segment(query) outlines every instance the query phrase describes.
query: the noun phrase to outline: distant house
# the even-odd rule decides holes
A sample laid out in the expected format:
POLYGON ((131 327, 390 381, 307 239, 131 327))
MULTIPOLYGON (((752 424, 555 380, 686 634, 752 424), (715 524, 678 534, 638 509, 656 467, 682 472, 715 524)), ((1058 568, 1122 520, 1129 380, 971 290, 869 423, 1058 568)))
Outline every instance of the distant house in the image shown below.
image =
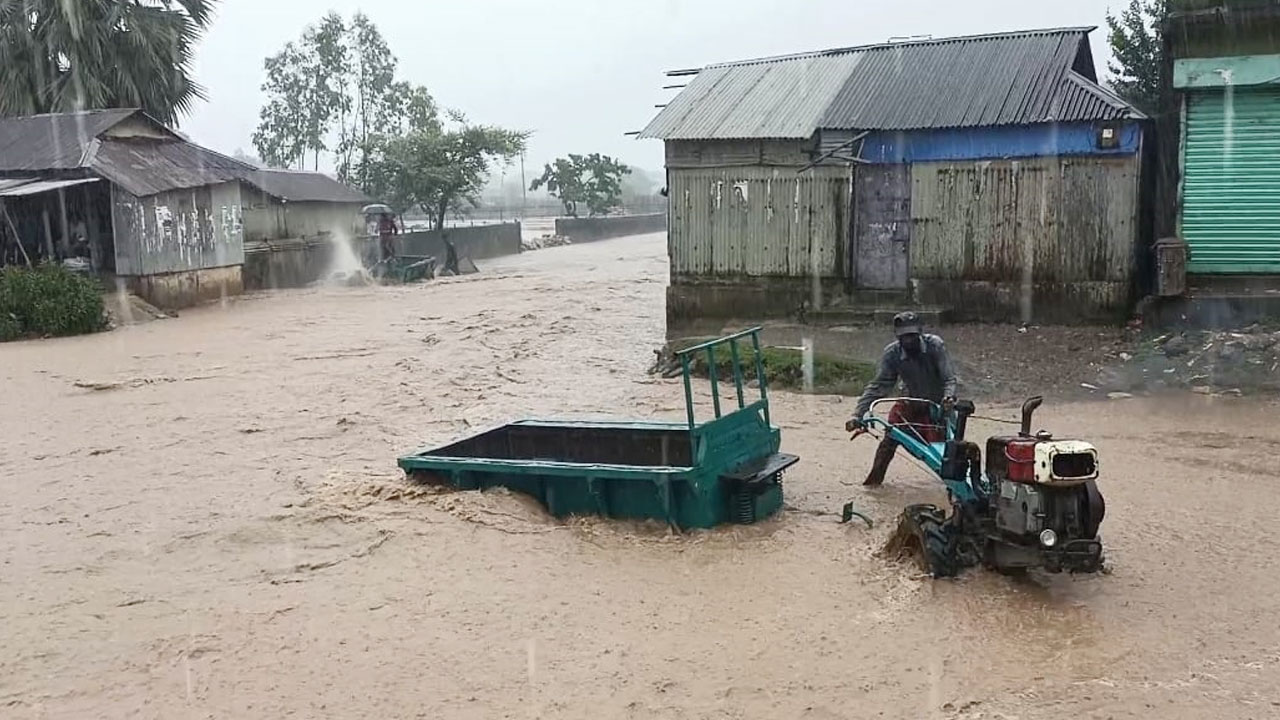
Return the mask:
POLYGON ((703 318, 762 317, 834 308, 938 307, 961 319, 1067 321, 1122 317, 1134 301, 1138 242, 1144 115, 1098 84, 1089 38, 1092 28, 1065 28, 856 47, 718 64, 671 74, 692 79, 639 135, 665 141, 669 199, 670 283, 667 306, 669 327, 703 318))
POLYGON ((1165 35, 1173 61, 1173 85, 1182 123, 1170 127, 1168 147, 1177 153, 1176 190, 1165 192, 1165 198, 1176 198, 1176 210, 1167 206, 1161 210, 1177 217, 1177 234, 1185 240, 1189 250, 1188 273, 1197 276, 1193 284, 1207 290, 1227 290, 1245 281, 1272 289, 1280 287, 1280 148, 1280 0, 1173 0, 1165 35), (1180 142, 1173 142, 1180 129, 1180 142))
POLYGON ((309 239, 335 234, 344 234, 349 238, 362 235, 366 229, 361 209, 373 201, 365 194, 323 174, 311 172, 261 169, 245 177, 248 187, 243 191, 245 242, 292 239, 309 239))
POLYGON ((359 235, 364 231, 360 210, 369 198, 322 174, 261 169, 196 145, 139 110, 121 109, 0 119, 0 262, 26 262, 88 254, 93 269, 120 278, 130 289, 163 308, 182 307, 243 292, 246 243, 288 239, 320 239, 334 234, 359 235))
POLYGON ((29 257, 52 259, 68 257, 87 244, 93 268, 119 276, 138 293, 164 306, 178 306, 240 292, 243 255, 240 179, 254 169, 238 161, 195 145, 139 110, 121 109, 0 119, 0 199, 4 204, 3 225, 8 228, 7 259, 15 259, 14 233, 29 257))

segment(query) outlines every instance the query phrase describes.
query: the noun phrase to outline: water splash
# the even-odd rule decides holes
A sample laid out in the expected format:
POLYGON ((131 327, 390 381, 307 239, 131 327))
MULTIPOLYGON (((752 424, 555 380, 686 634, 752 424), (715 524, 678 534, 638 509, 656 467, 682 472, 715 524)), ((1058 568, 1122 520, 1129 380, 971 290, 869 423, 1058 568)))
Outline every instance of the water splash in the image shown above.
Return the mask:
POLYGON ((354 284, 367 284, 369 276, 353 246, 352 240, 347 232, 339 230, 329 234, 329 241, 331 245, 330 262, 325 274, 327 284, 342 286, 354 284))

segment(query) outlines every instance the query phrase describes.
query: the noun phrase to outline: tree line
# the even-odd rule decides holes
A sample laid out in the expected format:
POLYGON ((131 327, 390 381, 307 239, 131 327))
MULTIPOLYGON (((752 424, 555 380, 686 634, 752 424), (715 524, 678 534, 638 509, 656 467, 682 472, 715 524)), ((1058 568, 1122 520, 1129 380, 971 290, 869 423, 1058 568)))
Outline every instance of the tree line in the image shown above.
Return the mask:
POLYGON ((333 11, 264 62, 266 100, 252 141, 263 161, 271 166, 319 169, 322 155, 331 158, 339 179, 402 210, 423 209, 436 227, 442 227, 449 212, 475 205, 493 166, 510 162, 525 150, 529 132, 471 122, 461 111, 440 108, 426 88, 396 79, 398 60, 375 25, 359 11, 348 21, 333 11))

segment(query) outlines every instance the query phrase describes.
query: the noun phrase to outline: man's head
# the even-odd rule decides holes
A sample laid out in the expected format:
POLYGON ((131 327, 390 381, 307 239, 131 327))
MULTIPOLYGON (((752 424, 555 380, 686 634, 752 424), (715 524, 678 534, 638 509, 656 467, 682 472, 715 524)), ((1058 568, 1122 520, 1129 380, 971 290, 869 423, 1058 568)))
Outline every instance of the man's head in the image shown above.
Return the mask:
POLYGON ((923 326, 919 316, 915 313, 909 311, 897 314, 893 321, 895 335, 904 351, 912 355, 917 354, 922 350, 923 346, 922 336, 923 332, 923 326))

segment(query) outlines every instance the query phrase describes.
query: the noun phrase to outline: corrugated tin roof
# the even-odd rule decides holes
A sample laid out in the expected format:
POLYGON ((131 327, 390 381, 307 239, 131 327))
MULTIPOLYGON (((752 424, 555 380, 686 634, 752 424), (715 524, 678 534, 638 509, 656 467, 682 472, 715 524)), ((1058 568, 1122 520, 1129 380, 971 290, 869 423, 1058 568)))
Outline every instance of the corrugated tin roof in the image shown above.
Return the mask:
POLYGON ((911 129, 1028 124, 1051 121, 1051 110, 1065 74, 1070 71, 1087 37, 1087 29, 1072 29, 901 44, 865 50, 867 58, 849 78, 821 121, 821 127, 836 129, 906 130, 911 129))
POLYGON ((701 72, 641 134, 640 138, 687 139, 779 138, 808 137, 861 58, 857 53, 826 56, 805 56, 790 61, 713 66, 701 72))
POLYGON ((0 172, 24 172, 86 170, 96 173, 135 195, 145 196, 167 191, 238 180, 253 172, 255 168, 184 140, 158 122, 136 109, 118 109, 0 119, 0 172), (166 139, 140 137, 131 139, 104 137, 111 129, 136 116, 152 123, 166 139))
POLYGON ((1053 114, 1055 119, 1060 122, 1103 120, 1136 119, 1146 119, 1147 116, 1134 108, 1121 98, 1102 86, 1071 70, 1064 79, 1053 114))
POLYGON ((76 169, 82 167, 85 151, 91 142, 107 130, 139 112, 132 109, 116 109, 7 118, 0 119, 0 171, 24 171, 76 169))
POLYGON ((24 185, 37 180, 37 178, 31 177, 22 177, 20 178, 8 178, 0 179, 0 191, 13 187, 24 185))
POLYGON ((184 189, 239 180, 257 170, 250 165, 184 141, 162 141, 147 139, 107 139, 99 142, 95 148, 91 148, 89 168, 136 196, 142 197, 172 190, 184 189))
POLYGON ((370 198, 363 193, 321 173, 270 169, 260 169, 250 174, 244 179, 270 195, 291 202, 324 202, 361 204, 370 202, 370 198))
POLYGON ((1112 119, 1141 116, 1080 72, 1094 72, 1087 35, 1095 28, 1079 27, 864 46, 708 66, 639 134, 640 138, 687 139, 808 138, 818 129, 895 130, 1023 124, 1072 120, 1112 119), (785 122, 772 120, 774 114, 785 118, 785 122))
POLYGON ((38 194, 64 188, 88 183, 99 182, 100 178, 80 178, 65 180, 29 180, 13 185, 0 183, 0 197, 19 197, 38 194))

